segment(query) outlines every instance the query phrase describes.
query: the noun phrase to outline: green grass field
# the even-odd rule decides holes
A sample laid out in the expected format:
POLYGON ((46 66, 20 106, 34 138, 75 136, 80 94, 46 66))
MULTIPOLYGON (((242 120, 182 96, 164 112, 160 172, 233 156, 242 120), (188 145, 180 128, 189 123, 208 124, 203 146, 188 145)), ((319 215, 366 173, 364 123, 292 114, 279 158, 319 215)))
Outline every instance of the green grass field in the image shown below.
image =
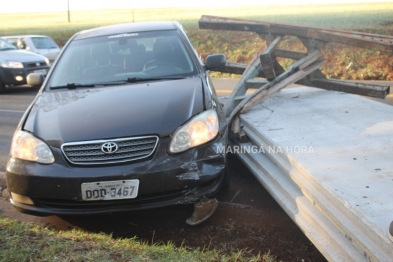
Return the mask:
POLYGON ((217 250, 195 250, 185 247, 177 247, 172 243, 149 243, 138 241, 136 238, 126 239, 113 238, 112 236, 101 233, 88 233, 78 230, 74 230, 60 231, 41 226, 18 222, 0 215, 0 261, 109 261, 209 261, 220 261, 224 262, 247 261, 252 262, 261 261, 272 262, 276 261, 274 257, 267 254, 259 256, 254 256, 242 251, 234 251, 231 255, 226 255, 217 250))
POLYGON ((59 41, 64 41, 68 37, 77 31, 94 27, 112 24, 145 21, 170 20, 176 20, 182 23, 187 30, 194 30, 198 29, 198 20, 203 14, 210 15, 262 20, 273 22, 285 23, 308 26, 326 27, 330 28, 363 29, 371 26, 375 29, 382 32, 388 28, 388 25, 381 25, 387 22, 392 22, 393 14, 393 5, 390 3, 361 3, 363 4, 321 5, 302 5, 280 6, 254 6, 233 8, 187 9, 174 8, 168 9, 148 9, 81 11, 71 11, 71 21, 69 24, 66 9, 64 12, 42 13, 0 13, 0 35, 31 34, 40 34, 49 35, 59 41))
MULTIPOLYGON (((256 35, 251 33, 198 30, 198 20, 203 14, 208 15, 249 19, 306 26, 365 31, 380 34, 393 35, 393 4, 385 2, 370 3, 334 4, 271 6, 252 6, 232 8, 212 8, 186 9, 182 8, 154 9, 103 10, 93 11, 71 11, 71 22, 68 23, 67 11, 48 13, 0 13, 0 36, 24 34, 37 34, 50 35, 61 47, 74 34, 78 31, 95 27, 119 23, 165 20, 176 20, 183 24, 189 35, 192 42, 203 58, 212 53, 224 53, 229 61, 247 63, 256 52, 264 49, 265 43, 256 35)), ((393 59, 389 55, 338 46, 334 46, 324 52, 330 56, 324 58, 328 61, 324 68, 325 73, 330 77, 345 79, 370 79, 393 80, 393 59), (345 73, 340 66, 346 68, 352 61, 351 71, 345 73), (352 59, 346 63, 348 57, 352 59)), ((291 40, 284 40, 282 45, 291 47, 291 40)), ((279 60, 285 68, 291 61, 285 60, 279 60)))

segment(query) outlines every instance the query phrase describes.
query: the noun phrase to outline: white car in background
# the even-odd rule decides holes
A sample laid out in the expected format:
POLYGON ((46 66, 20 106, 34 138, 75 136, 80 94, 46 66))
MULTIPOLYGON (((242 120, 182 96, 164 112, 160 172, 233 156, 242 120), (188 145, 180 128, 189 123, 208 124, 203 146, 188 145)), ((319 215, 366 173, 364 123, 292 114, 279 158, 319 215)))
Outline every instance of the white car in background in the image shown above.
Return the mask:
POLYGON ((21 35, 17 36, 1 36, 1 38, 14 45, 19 49, 30 51, 44 56, 48 58, 51 64, 53 63, 60 51, 59 47, 50 37, 41 35, 21 35))

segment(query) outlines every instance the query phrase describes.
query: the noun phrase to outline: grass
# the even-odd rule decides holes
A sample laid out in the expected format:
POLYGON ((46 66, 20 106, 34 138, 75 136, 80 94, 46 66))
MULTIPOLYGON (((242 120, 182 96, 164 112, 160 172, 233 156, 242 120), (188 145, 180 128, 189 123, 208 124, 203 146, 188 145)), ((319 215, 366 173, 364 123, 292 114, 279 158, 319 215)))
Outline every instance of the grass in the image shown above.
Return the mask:
POLYGON ((262 20, 266 21, 311 26, 335 28, 344 28, 359 29, 367 27, 371 25, 380 25, 380 31, 384 29, 383 23, 392 19, 393 15, 393 6, 389 3, 380 3, 330 4, 308 5, 299 5, 277 6, 272 5, 252 7, 248 6, 233 8, 196 8, 140 9, 80 11, 71 11, 71 22, 68 24, 67 12, 37 13, 0 13, 0 35, 33 34, 40 34, 49 35, 58 41, 63 42, 76 32, 81 30, 110 24, 145 21, 160 20, 176 20, 182 23, 187 30, 198 30, 198 20, 202 14, 220 16, 262 20))
POLYGON ((253 256, 244 251, 233 252, 229 255, 225 255, 218 250, 204 250, 192 249, 185 247, 176 247, 171 243, 160 243, 150 244, 145 242, 141 242, 134 238, 128 239, 116 239, 109 235, 101 233, 87 233, 79 230, 61 231, 56 230, 45 227, 15 221, 6 217, 0 216, 0 261, 185 261, 189 262, 194 261, 272 261, 276 261, 275 258, 268 253, 262 256, 253 256))

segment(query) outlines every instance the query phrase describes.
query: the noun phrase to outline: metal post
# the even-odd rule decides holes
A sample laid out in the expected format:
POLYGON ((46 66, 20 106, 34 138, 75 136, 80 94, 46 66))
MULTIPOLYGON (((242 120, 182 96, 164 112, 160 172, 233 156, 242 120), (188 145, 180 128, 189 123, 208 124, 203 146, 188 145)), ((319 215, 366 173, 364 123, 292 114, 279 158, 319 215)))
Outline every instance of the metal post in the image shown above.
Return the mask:
POLYGON ((68 21, 70 24, 70 11, 69 4, 69 0, 67 0, 68 10, 68 21))

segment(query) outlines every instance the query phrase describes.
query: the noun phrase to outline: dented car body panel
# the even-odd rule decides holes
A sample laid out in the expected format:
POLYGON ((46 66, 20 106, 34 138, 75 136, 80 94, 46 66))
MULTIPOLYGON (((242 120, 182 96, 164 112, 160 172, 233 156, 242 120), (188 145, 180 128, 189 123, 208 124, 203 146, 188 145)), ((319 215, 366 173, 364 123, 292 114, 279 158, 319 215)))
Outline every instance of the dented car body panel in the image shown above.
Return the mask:
MULTIPOLYGON (((180 25, 172 22, 119 25, 86 31, 76 35, 67 43, 34 101, 21 119, 17 131, 28 135, 30 139, 41 141, 47 146, 46 154, 52 154, 53 162, 44 162, 27 160, 13 148, 21 148, 14 139, 6 171, 7 182, 12 204, 21 212, 39 215, 62 214, 88 214, 145 209, 178 204, 194 203, 204 196, 210 196, 218 192, 224 180, 226 161, 224 149, 227 144, 227 124, 223 109, 216 95, 207 70, 200 61, 180 25), (121 55, 125 61, 131 53, 122 53, 122 44, 136 40, 141 46, 145 38, 146 52, 152 52, 153 60, 158 60, 158 55, 148 47, 150 38, 155 38, 156 43, 168 38, 174 54, 183 52, 175 66, 149 61, 155 66, 132 69, 124 63, 123 70, 106 75, 100 74, 91 79, 91 67, 81 68, 86 59, 74 68, 68 69, 63 64, 70 60, 66 53, 79 52, 78 57, 95 41, 108 41, 111 51, 121 55), (197 143, 183 149, 181 144, 184 138, 181 127, 194 123, 192 134, 200 130, 200 121, 193 120, 212 110, 216 111, 217 119, 212 121, 210 114, 202 126, 211 134, 209 139, 197 137, 197 143), (137 181, 136 196, 127 196, 124 187, 114 184, 137 181), (72 84, 60 81, 72 79, 72 84), (120 48, 111 48, 119 42, 120 48), (67 74, 58 71, 69 70, 67 74)), ((122 68, 109 62, 104 68, 122 68)), ((93 71, 102 67, 95 65, 93 71)))

